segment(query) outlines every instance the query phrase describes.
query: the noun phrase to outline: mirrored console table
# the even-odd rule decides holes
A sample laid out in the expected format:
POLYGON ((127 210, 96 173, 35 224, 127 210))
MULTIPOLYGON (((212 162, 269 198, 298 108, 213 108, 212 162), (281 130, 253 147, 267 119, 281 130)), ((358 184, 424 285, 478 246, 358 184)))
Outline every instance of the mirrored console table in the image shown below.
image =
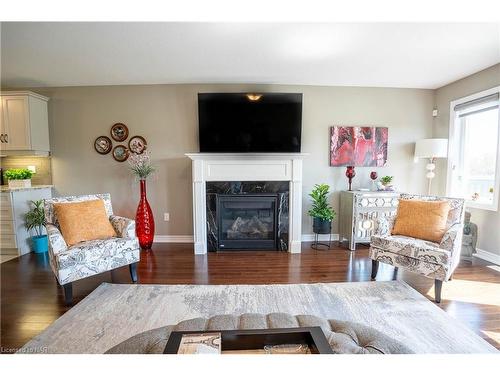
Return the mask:
POLYGON ((394 192, 350 191, 341 191, 340 196, 339 229, 339 242, 347 241, 349 250, 355 250, 357 243, 369 243, 372 235, 375 229, 377 219, 382 216, 395 216, 400 193, 394 192))

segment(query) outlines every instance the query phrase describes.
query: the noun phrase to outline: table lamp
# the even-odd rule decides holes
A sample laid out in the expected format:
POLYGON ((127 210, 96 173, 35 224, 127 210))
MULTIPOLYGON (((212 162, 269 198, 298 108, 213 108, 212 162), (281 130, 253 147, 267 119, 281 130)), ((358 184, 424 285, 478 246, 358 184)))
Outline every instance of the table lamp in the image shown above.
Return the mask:
POLYGON ((435 165, 434 163, 436 158, 446 158, 447 154, 448 140, 435 138, 436 139, 424 139, 416 141, 415 149, 415 153, 414 155, 416 163, 420 158, 425 158, 429 159, 429 163, 426 166, 427 173, 426 176, 428 180, 428 196, 431 192, 431 184, 432 180, 435 176, 434 169, 435 171, 435 165))

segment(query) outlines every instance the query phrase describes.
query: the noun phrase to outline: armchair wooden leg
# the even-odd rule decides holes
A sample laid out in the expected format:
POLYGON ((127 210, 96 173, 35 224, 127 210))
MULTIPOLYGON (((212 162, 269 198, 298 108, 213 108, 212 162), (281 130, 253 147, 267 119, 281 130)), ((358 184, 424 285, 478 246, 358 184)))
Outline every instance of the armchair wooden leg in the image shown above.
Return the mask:
POLYGON ((131 263, 133 264, 129 264, 129 268, 132 281, 135 283, 137 282, 137 263, 131 263))
POLYGON ((63 285, 65 302, 66 306, 70 306, 72 303, 73 296, 73 292, 72 283, 68 283, 63 285))
POLYGON ((375 279, 377 275, 379 265, 379 261, 373 260, 372 258, 372 263, 371 278, 372 280, 376 280, 375 279))
POLYGON ((440 303, 441 301, 441 293, 443 281, 435 279, 435 301, 436 303, 440 303))

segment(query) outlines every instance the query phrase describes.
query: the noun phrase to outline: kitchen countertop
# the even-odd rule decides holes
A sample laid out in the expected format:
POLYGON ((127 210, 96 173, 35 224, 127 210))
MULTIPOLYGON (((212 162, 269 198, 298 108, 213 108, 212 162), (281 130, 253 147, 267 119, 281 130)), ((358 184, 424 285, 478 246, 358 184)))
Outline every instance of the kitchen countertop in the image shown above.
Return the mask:
POLYGON ((9 188, 8 185, 3 185, 1 186, 0 187, 0 192, 13 192, 20 191, 33 190, 40 189, 51 188, 54 186, 52 185, 32 185, 31 187, 27 188, 9 188))

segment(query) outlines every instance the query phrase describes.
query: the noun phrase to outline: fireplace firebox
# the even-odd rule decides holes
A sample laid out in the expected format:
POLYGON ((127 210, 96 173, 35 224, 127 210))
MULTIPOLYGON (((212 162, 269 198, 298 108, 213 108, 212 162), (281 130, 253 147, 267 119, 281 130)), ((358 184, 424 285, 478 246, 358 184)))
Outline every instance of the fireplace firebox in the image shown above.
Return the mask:
POLYGON ((252 250, 277 250, 278 216, 278 198, 277 194, 243 194, 239 195, 227 194, 218 194, 216 202, 217 206, 216 213, 217 211, 218 244, 219 250, 225 250, 236 249, 241 250, 245 249, 252 250))

